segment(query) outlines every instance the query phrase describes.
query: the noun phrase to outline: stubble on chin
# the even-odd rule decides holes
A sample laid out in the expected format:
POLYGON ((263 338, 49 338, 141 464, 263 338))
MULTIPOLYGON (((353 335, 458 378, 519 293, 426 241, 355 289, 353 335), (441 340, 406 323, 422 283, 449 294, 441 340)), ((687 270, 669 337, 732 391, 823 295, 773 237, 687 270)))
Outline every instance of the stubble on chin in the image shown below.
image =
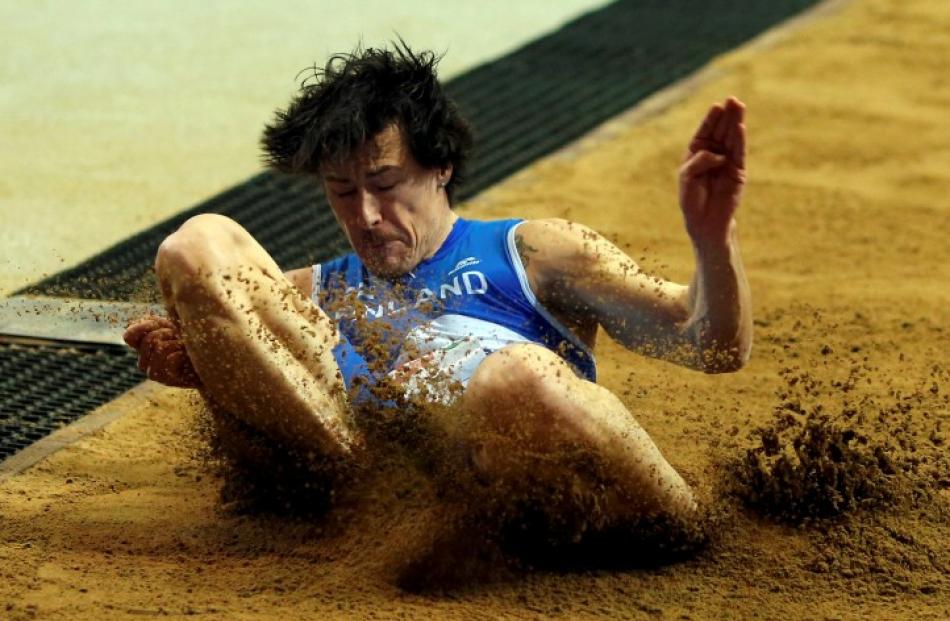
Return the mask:
POLYGON ((402 254, 394 256, 389 254, 385 254, 379 255, 371 252, 361 258, 363 262, 372 274, 384 277, 396 277, 401 276, 411 271, 411 263, 410 258, 406 255, 402 254))

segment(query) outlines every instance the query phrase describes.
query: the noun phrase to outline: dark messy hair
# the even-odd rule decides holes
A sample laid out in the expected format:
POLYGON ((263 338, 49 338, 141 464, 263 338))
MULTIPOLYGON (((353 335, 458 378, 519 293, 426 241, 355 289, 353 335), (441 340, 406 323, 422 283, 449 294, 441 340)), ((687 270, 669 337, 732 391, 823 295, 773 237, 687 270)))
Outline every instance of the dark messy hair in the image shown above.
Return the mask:
POLYGON ((292 100, 286 110, 277 110, 273 122, 265 127, 261 140, 265 163, 272 169, 291 174, 319 173, 322 164, 341 162, 393 122, 397 123, 412 155, 423 166, 429 168, 453 167, 453 175, 446 187, 450 201, 465 172, 465 167, 473 140, 470 126, 444 92, 436 77, 436 66, 440 58, 430 51, 415 53, 401 40, 392 49, 358 48, 354 53, 333 55, 322 70, 315 66, 305 71, 313 72, 301 82, 300 91, 292 100))

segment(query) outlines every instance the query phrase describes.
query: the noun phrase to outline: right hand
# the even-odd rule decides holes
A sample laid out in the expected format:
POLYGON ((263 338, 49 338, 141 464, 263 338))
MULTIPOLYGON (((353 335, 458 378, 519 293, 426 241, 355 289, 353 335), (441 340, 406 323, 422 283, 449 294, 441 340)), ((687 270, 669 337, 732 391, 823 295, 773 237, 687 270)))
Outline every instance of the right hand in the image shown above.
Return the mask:
POLYGON ((169 386, 185 388, 197 388, 201 386, 201 382, 188 356, 178 325, 168 318, 150 315, 130 323, 122 337, 127 344, 139 353, 139 367, 150 379, 169 386))
POLYGON ((724 103, 712 106, 689 144, 680 173, 679 199, 687 230, 694 244, 701 248, 710 243, 724 247, 728 242, 734 214, 738 208, 746 181, 745 159, 746 153, 745 104, 731 96, 724 103))

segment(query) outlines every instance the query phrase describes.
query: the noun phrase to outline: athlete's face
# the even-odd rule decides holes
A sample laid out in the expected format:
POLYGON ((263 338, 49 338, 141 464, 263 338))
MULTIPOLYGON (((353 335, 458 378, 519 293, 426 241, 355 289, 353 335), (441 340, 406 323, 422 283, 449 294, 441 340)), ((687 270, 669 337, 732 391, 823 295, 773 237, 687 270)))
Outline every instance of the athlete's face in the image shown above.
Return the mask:
POLYGON ((424 259, 433 255, 447 236, 456 217, 450 208, 444 186, 451 174, 451 167, 445 170, 422 167, 411 154, 398 127, 393 124, 381 132, 361 150, 340 164, 324 166, 320 171, 331 208, 357 254, 371 272, 386 276, 396 276, 409 272, 424 259))

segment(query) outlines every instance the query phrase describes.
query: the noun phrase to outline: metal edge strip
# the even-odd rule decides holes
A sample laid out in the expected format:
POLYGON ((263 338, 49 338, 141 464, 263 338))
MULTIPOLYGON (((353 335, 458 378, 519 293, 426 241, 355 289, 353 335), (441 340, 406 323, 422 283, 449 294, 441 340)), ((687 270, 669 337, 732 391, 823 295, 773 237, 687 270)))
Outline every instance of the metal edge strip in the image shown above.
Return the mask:
POLYGON ((0 484, 38 463, 54 453, 87 437, 128 413, 130 409, 116 407, 116 402, 120 400, 126 401, 130 397, 135 399, 146 400, 148 396, 164 388, 159 384, 152 382, 146 382, 131 389, 122 395, 62 428, 24 448, 0 462, 0 484))

